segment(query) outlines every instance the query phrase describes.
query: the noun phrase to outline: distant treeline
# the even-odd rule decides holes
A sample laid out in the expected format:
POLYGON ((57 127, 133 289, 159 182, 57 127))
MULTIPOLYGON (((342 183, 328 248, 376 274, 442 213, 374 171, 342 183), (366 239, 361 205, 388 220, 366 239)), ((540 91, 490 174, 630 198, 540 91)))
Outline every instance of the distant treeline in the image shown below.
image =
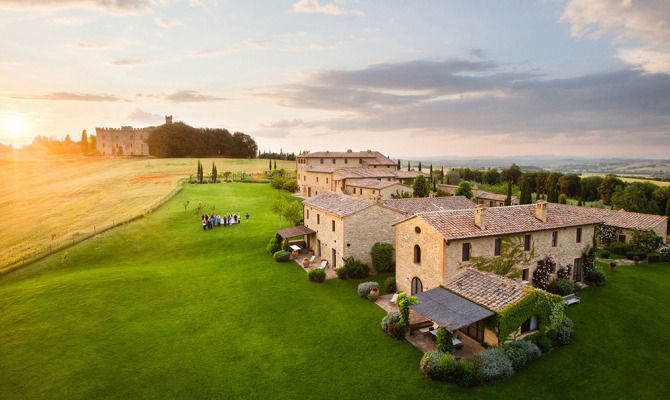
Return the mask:
POLYGON ((296 157, 295 153, 283 153, 282 149, 281 148, 279 153, 263 151, 262 153, 259 149, 259 151, 257 157, 261 159, 273 159, 286 160, 295 161, 296 157))
POLYGON ((24 148, 26 150, 49 154, 51 155, 64 154, 86 154, 96 152, 96 136, 94 135, 88 136, 85 130, 81 133, 81 142, 72 141, 69 134, 62 141, 55 138, 50 138, 43 136, 38 136, 34 137, 33 142, 24 148))
POLYGON ((203 157, 214 156, 240 158, 255 158, 258 148, 253 138, 241 132, 236 132, 231 135, 229 131, 225 129, 195 128, 181 122, 166 124, 154 128, 146 141, 151 155, 157 157, 203 157))

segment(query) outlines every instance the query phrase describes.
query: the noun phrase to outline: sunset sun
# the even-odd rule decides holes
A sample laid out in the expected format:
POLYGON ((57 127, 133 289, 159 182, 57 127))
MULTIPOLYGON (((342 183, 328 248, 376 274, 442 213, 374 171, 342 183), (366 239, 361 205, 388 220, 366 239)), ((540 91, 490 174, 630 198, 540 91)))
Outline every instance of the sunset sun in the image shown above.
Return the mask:
POLYGON ((4 123, 4 128, 6 132, 12 135, 19 135, 26 130, 26 122, 23 118, 17 117, 13 117, 5 120, 4 123))

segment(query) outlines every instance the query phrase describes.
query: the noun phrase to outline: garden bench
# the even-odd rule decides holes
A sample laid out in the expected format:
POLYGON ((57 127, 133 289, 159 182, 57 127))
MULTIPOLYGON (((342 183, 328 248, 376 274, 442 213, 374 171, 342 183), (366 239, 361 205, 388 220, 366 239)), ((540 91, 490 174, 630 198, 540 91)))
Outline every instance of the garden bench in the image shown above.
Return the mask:
POLYGON ((575 294, 571 294, 563 297, 564 303, 566 308, 574 304, 579 304, 581 300, 575 294))

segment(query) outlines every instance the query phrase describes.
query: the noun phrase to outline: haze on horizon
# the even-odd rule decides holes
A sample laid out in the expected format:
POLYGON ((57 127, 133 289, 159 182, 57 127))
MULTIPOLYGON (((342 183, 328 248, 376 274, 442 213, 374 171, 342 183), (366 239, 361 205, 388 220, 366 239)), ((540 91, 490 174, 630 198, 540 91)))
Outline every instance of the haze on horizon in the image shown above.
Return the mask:
POLYGON ((35 135, 78 138, 83 129, 94 134, 95 127, 144 126, 162 123, 165 113, 194 126, 221 127, 253 135, 260 148, 277 151, 366 149, 373 148, 387 154, 419 157, 454 156, 513 156, 523 154, 550 154, 570 156, 666 158, 670 150, 670 1, 592 0, 490 2, 486 1, 391 1, 307 0, 243 2, 216 0, 2 0, 0 10, 0 143, 20 146, 30 143, 35 135))

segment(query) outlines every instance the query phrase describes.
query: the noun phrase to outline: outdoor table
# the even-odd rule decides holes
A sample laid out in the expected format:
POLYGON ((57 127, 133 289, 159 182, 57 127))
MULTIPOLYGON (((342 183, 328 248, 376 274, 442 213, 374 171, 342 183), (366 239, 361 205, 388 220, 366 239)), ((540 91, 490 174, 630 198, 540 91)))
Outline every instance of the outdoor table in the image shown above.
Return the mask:
POLYGON ((295 251, 299 251, 302 249, 299 246, 295 245, 291 245, 289 246, 291 250, 295 251))

